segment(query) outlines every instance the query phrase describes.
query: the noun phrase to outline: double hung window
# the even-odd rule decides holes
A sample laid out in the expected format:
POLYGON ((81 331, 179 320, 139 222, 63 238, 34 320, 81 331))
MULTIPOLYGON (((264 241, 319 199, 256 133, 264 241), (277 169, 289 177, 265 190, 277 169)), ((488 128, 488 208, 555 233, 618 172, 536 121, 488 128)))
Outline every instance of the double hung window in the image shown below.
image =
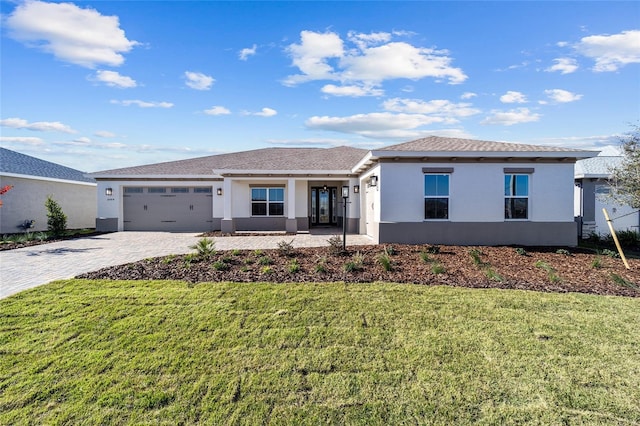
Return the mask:
POLYGON ((252 215, 255 216, 284 216, 284 188, 255 188, 251 188, 251 193, 252 215))
POLYGON ((428 173, 424 175, 424 219, 449 219, 449 174, 444 174, 428 173))
POLYGON ((505 219, 528 219, 529 215, 529 175, 525 174, 505 174, 504 179, 504 191, 505 219))

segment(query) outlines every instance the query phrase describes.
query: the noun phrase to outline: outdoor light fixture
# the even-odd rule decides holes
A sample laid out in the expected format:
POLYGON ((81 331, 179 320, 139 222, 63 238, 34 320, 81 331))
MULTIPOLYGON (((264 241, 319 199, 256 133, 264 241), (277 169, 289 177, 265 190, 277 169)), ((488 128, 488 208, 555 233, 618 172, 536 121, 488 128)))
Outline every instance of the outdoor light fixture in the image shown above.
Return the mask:
POLYGON ((223 192, 222 188, 217 188, 217 195, 220 196, 224 193, 223 192))
POLYGON ((112 196, 113 192, 113 189, 109 187, 105 189, 105 195, 108 196, 112 196))
POLYGON ((344 198, 348 198, 349 196, 349 186, 343 186, 342 189, 342 197, 344 198))
POLYGON ((327 185, 325 184, 322 189, 323 192, 327 192, 328 190, 327 185))
POLYGON ((371 187, 375 187, 377 186, 378 178, 376 175, 374 175, 369 178, 369 186, 371 187))
POLYGON ((360 186, 358 185, 354 185, 353 190, 354 193, 359 193, 360 189, 360 186))

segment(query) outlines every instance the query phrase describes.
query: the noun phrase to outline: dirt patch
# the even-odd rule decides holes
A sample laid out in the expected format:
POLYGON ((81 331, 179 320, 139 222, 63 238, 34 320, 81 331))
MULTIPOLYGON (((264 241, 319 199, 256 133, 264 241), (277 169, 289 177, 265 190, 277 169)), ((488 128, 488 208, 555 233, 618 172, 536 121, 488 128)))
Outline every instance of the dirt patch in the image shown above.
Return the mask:
POLYGON ((380 281, 468 287, 518 289, 551 292, 573 292, 640 297, 640 259, 630 259, 631 270, 626 270, 621 260, 580 249, 488 247, 435 246, 395 245, 351 246, 346 253, 334 253, 330 247, 312 248, 297 248, 287 255, 278 249, 252 251, 246 250, 220 251, 208 257, 199 257, 194 254, 148 259, 124 265, 115 266, 82 275, 77 278, 130 280, 165 279, 185 280, 192 283, 228 281, 241 282, 371 282, 380 281))

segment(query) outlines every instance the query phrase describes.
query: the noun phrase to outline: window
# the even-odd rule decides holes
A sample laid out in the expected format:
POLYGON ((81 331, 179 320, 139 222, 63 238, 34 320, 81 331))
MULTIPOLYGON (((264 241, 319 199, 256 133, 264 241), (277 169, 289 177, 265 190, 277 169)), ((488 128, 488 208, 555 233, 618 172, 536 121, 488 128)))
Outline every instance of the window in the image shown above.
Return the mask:
POLYGON ((251 188, 252 204, 252 216, 284 216, 284 188, 251 188))
POLYGON ((141 187, 125 187, 124 189, 124 193, 126 194, 135 193, 143 193, 143 188, 141 187))
POLYGON ((212 193, 212 188, 210 187, 195 187, 194 189, 194 193, 212 193))
POLYGON ((449 174, 424 174, 424 191, 425 219, 448 219, 449 197, 449 174))
POLYGON ((166 188, 162 187, 149 187, 147 192, 150 193, 166 193, 166 188))
POLYGON ((189 193, 189 188, 185 187, 175 187, 171 188, 171 193, 189 193))
POLYGON ((505 219, 528 219, 528 198, 529 176, 522 174, 505 174, 504 181, 505 209, 505 219))

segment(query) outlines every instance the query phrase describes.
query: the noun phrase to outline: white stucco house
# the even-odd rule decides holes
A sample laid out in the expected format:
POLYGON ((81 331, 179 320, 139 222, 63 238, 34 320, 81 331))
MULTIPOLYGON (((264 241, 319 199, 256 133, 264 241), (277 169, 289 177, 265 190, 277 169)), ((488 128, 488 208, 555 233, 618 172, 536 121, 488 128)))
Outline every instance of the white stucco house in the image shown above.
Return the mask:
POLYGON ((94 228, 97 211, 96 196, 96 182, 91 178, 85 176, 84 172, 13 151, 0 147, 0 187, 11 185, 12 189, 2 196, 3 205, 0 209, 0 234, 18 233, 25 231, 47 231, 47 211, 45 206, 46 196, 51 196, 61 207, 67 217, 67 228, 72 229, 94 228), (26 228, 25 222, 31 223, 33 221, 32 227, 26 228))
POLYGON ((609 235, 610 231, 602 209, 606 208, 615 230, 620 231, 625 230, 640 231, 640 212, 628 205, 622 205, 614 202, 606 197, 610 192, 610 180, 613 169, 622 163, 623 158, 617 150, 609 148, 604 150, 596 157, 576 161, 575 170, 575 216, 580 218, 581 228, 579 233, 583 238, 587 238, 592 234, 609 235))
POLYGON ((98 208, 97 229, 105 231, 147 230, 192 231, 220 230, 226 232, 261 230, 309 231, 316 227, 341 226, 345 219, 348 232, 368 235, 378 243, 418 243, 480 245, 576 245, 577 237, 573 200, 574 165, 577 160, 595 156, 597 152, 553 147, 438 137, 429 137, 373 150, 366 150, 348 147, 322 148, 269 148, 97 172, 89 175, 98 182, 98 208), (347 216, 343 218, 343 190, 348 193, 347 216))

